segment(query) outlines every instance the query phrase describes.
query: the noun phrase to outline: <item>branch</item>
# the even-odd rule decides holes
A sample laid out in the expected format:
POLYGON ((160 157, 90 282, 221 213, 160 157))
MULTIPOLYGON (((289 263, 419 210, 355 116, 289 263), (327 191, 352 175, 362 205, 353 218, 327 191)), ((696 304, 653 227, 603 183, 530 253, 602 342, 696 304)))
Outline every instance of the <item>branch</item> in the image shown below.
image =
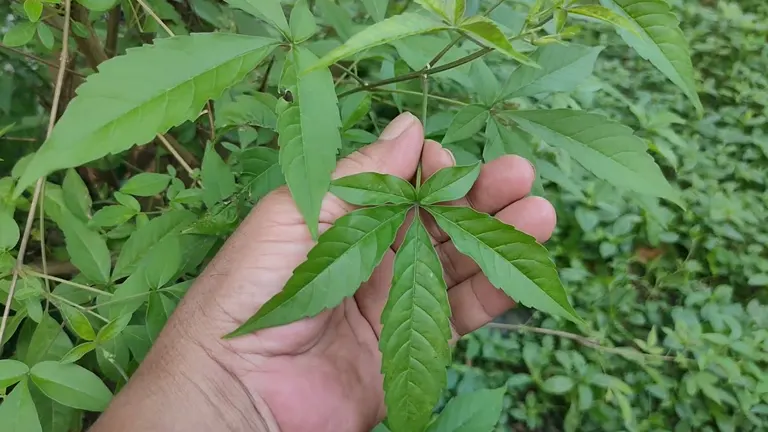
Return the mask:
MULTIPOLYGON (((54 68, 58 68, 59 64, 49 61, 30 53, 28 53, 19 49, 5 45, 0 42, 0 47, 28 58, 47 65, 54 68)), ((84 74, 68 68, 65 68, 67 72, 78 76, 82 78, 86 77, 84 74)))
POLYGON ((78 50, 85 56, 90 68, 96 71, 98 66, 109 58, 103 48, 90 23, 88 17, 89 11, 77 3, 72 6, 72 17, 87 28, 89 36, 85 38, 74 35, 75 40, 78 46, 78 50))
MULTIPOLYGON (((20 274, 22 270, 23 262, 30 236, 35 214, 46 177, 42 177, 37 181, 30 206, 28 215, 10 285, 0 326, 0 341, 2 341, 6 327, 15 290, 16 285, 20 274)), ((46 138, 50 137, 58 116, 57 114, 62 86, 66 72, 66 67, 68 59, 68 46, 70 25, 71 7, 71 0, 64 0, 65 8, 65 16, 63 25, 62 46, 60 56, 60 60, 49 121, 46 138)))

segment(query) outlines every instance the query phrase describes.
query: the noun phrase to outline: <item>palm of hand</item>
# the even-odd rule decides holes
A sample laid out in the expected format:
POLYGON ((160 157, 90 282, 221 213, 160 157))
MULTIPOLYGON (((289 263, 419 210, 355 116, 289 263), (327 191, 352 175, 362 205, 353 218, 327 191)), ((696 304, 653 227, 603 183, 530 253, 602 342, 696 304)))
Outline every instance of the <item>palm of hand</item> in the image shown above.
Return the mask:
MULTIPOLYGON (((378 344, 380 317, 388 296, 395 251, 402 237, 402 232, 371 277, 352 298, 347 298, 342 304, 315 317, 231 340, 222 340, 221 335, 226 334, 247 320, 257 308, 282 289, 295 267, 303 261, 314 243, 287 189, 283 187, 262 200, 201 277, 221 279, 209 289, 191 290, 182 306, 195 305, 207 320, 203 338, 197 336, 212 355, 243 383, 258 405, 262 403, 283 431, 367 431, 385 416, 378 344)), ((484 166, 476 184, 465 200, 452 204, 471 205, 478 210, 492 214, 543 241, 551 235, 555 221, 553 208, 543 199, 528 197, 533 181, 533 169, 523 158, 503 157, 484 166)), ((425 219, 444 268, 451 306, 454 334, 460 335, 473 331, 513 306, 513 302, 490 284, 471 260, 460 254, 434 224, 425 219)), ((412 116, 396 138, 380 141, 341 161, 334 176, 339 177, 367 171, 381 172, 411 179, 421 157, 425 179, 439 169, 453 164, 452 156, 434 141, 423 142, 423 130, 412 116)), ((321 213, 321 230, 326 229, 337 219, 354 208, 329 194, 324 201, 321 213)))

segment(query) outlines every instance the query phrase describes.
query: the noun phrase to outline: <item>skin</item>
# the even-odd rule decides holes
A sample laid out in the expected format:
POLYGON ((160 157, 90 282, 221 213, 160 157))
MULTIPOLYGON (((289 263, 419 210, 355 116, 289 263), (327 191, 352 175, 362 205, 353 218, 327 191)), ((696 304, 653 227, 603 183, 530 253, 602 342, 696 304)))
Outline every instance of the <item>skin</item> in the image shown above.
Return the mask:
MULTIPOLYGON (((92 432, 217 430, 222 431, 275 431, 354 432, 370 430, 385 417, 378 337, 381 329, 380 316, 389 292, 395 251, 404 237, 402 232, 370 279, 352 296, 337 307, 312 318, 225 341, 220 337, 236 329, 281 289, 315 243, 285 186, 263 198, 200 276, 179 305, 145 360, 92 428, 92 432)), ((543 242, 550 237, 555 225, 555 212, 549 201, 529 195, 535 175, 532 166, 523 158, 507 155, 483 166, 477 182, 467 196, 451 205, 470 205, 526 232, 543 242)), ((413 115, 406 113, 393 120, 378 141, 339 161, 334 178, 371 171, 413 179, 420 159, 425 179, 438 170, 456 163, 451 153, 433 141, 424 141, 422 126, 413 115)), ((432 220, 426 223, 442 262, 452 309, 452 323, 455 339, 478 328, 515 305, 513 301, 490 284, 473 261, 460 253, 432 220)), ((320 219, 320 232, 329 228, 335 220, 355 208, 330 194, 324 198, 320 219)))

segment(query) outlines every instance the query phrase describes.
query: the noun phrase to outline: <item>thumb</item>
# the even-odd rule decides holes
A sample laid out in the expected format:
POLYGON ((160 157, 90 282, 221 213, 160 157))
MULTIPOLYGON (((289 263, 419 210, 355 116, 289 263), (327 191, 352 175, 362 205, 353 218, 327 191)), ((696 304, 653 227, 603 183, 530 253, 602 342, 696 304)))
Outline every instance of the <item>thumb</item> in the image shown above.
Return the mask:
POLYGON ((360 149, 338 162, 337 167, 333 174, 334 179, 364 172, 374 172, 396 176, 409 180, 414 177, 421 154, 424 141, 424 132, 420 122, 412 113, 404 112, 397 117, 386 127, 377 141, 360 149))

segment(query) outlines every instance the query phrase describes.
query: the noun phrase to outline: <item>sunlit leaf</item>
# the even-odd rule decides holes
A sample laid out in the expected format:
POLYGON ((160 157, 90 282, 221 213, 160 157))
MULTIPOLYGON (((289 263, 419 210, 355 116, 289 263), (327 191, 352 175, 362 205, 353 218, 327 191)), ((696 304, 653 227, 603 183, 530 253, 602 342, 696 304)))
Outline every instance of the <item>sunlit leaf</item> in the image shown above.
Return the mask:
POLYGON ((115 57, 99 65, 99 72, 90 76, 77 89, 77 95, 70 103, 51 134, 26 168, 15 190, 17 196, 40 177, 58 169, 74 167, 152 140, 157 133, 165 132, 171 127, 196 118, 207 100, 217 98, 222 91, 238 82, 271 52, 276 42, 271 39, 218 32, 158 39, 151 45, 128 49, 126 54, 115 57))
POLYGON ((450 363, 451 357, 449 343, 452 334, 449 320, 450 308, 441 263, 429 236, 420 218, 415 218, 395 256, 392 285, 388 300, 381 316, 382 328, 379 345, 383 356, 382 371, 384 375, 385 402, 388 410, 388 423, 395 430, 423 430, 430 419, 432 411, 439 400, 446 383, 446 368, 450 363))
POLYGON ((454 116, 442 142, 443 145, 471 138, 481 130, 489 116, 490 112, 488 108, 478 105, 469 105, 464 107, 454 116))
POLYGON ((425 205, 456 200, 465 196, 469 191, 479 175, 481 167, 479 162, 471 165, 457 166, 444 168, 438 171, 427 179, 427 181, 420 187, 418 198, 420 203, 425 205))
POLYGON ((4 432, 42 432, 43 430, 39 420, 37 411, 29 390, 28 381, 24 379, 5 397, 2 404, 0 404, 0 423, 4 432))
POLYGON ((665 198, 682 206, 678 191, 672 188, 651 156, 646 152, 647 146, 644 141, 634 135, 632 129, 598 114, 569 110, 536 110, 532 111, 511 111, 507 113, 522 129, 542 139, 551 145, 562 148, 574 159, 596 176, 617 186, 627 188, 642 194, 665 198))
POLYGON ((16 24, 9 30, 5 34, 3 38, 3 44, 12 47, 22 46, 28 43, 35 35, 37 28, 35 23, 25 21, 16 24))
POLYGON ((112 393, 104 384, 98 376, 80 366, 70 363, 61 363, 53 361, 44 361, 32 367, 30 374, 35 385, 50 398, 64 405, 89 411, 103 411, 112 399, 112 393))
POLYGON ((43 5, 41 0, 25 0, 23 4, 24 11, 31 22, 38 22, 42 14, 43 10, 43 5))
POLYGON ((632 47, 643 57, 649 61, 677 86, 681 88, 699 113, 703 113, 703 107, 697 93, 695 78, 687 41, 679 26, 679 22, 666 0, 600 0, 603 5, 610 8, 628 20, 636 31, 632 32, 617 26, 617 31, 628 45, 632 47))
POLYGON ((427 210, 434 216, 438 224, 449 236, 458 250, 473 259, 483 271, 493 285, 501 289, 517 302, 553 315, 563 317, 575 322, 581 321, 570 304, 555 267, 546 249, 536 242, 534 238, 486 214, 480 213, 468 207, 455 207, 427 206, 427 210))
POLYGON ((399 177, 383 174, 368 172, 340 178, 332 182, 331 192, 343 200, 352 204, 359 205, 406 204, 416 201, 416 191, 411 184, 399 177))
POLYGON ((497 389, 485 389, 459 395, 450 400, 437 418, 428 428, 426 432, 491 432, 502 414, 505 387, 497 389))
POLYGON ((126 314, 116 318, 112 320, 100 329, 96 337, 96 341, 99 343, 103 343, 113 339, 123 331, 131 320, 132 316, 131 314, 126 314))
POLYGON ((525 65, 533 67, 537 67, 536 63, 515 49, 495 22, 486 17, 480 16, 476 16, 466 20, 460 24, 460 29, 467 32, 473 37, 477 38, 485 45, 491 47, 525 65))
POLYGON ((121 192, 127 194, 137 196, 153 196, 158 194, 167 188, 172 177, 166 174, 154 173, 141 173, 132 177, 125 182, 120 189, 121 192))
POLYGON ((92 341, 96 338, 96 334, 90 322, 83 312, 76 308, 67 304, 54 301, 54 303, 61 313, 65 321, 68 325, 75 333, 79 337, 88 341, 92 341))
POLYGON ((65 363, 73 363, 78 361, 84 356, 90 352, 97 348, 97 344, 93 342, 85 342, 73 348, 63 356, 60 362, 65 363))
POLYGON ((307 317, 315 316, 324 310, 337 305, 346 297, 353 295, 362 283, 368 279, 393 241, 399 227, 403 222, 410 206, 406 205, 397 205, 361 209, 348 214, 337 220, 335 224, 319 237, 317 245, 309 251, 306 261, 297 267, 281 292, 274 296, 260 308, 256 314, 227 337, 232 337, 246 334, 260 329, 282 325, 307 317))

